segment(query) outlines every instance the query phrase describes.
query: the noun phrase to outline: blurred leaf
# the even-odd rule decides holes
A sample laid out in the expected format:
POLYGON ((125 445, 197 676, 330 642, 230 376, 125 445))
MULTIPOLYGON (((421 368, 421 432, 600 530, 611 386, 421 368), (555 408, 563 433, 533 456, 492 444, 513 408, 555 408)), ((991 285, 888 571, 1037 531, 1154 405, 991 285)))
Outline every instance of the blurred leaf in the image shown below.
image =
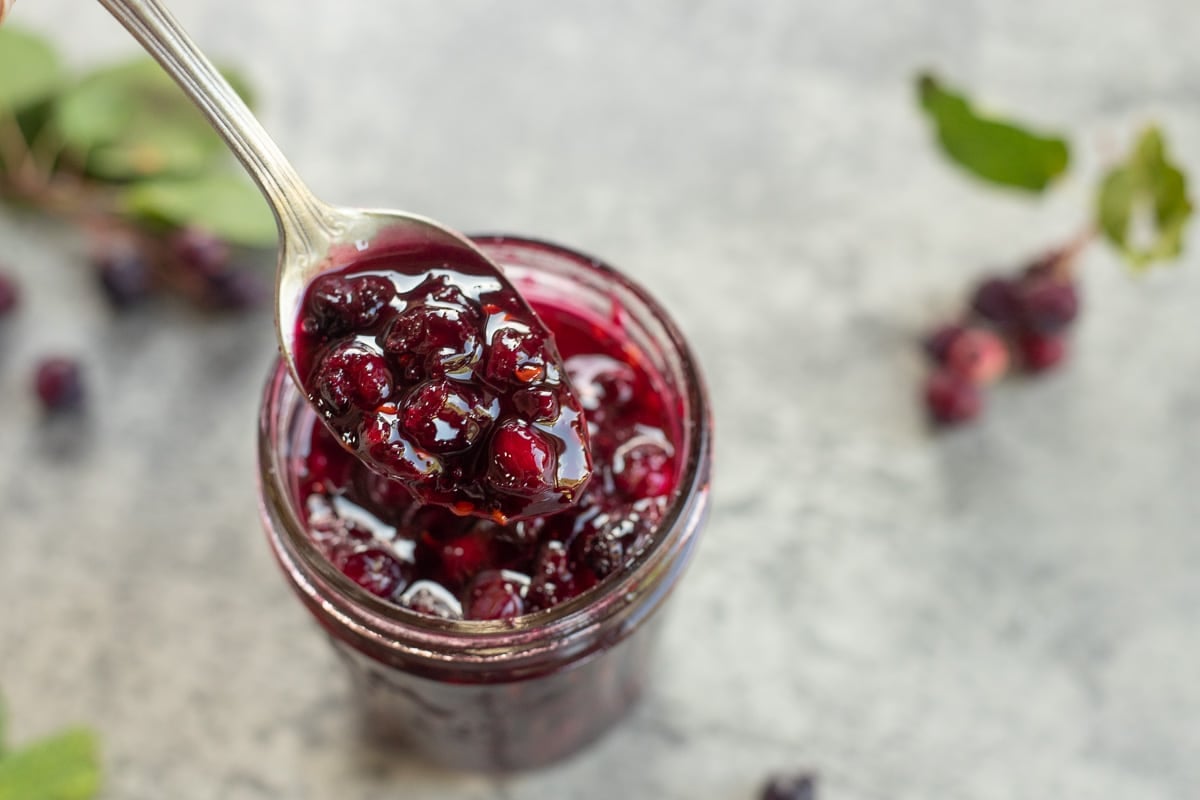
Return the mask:
MULTIPOLYGON (((201 171, 219 154, 223 154, 225 146, 201 113, 156 62, 148 58, 140 58, 90 73, 66 92, 57 107, 56 122, 66 146, 91 174, 110 180, 130 180, 167 175, 189 175, 201 171)), ((249 96, 245 82, 227 70, 226 76, 244 98, 249 96)))
POLYGON ((91 731, 84 729, 72 729, 6 755, 0 762, 0 800, 89 800, 98 792, 100 784, 100 770, 96 737, 91 731))
POLYGON ((64 74, 63 68, 56 53, 49 42, 35 35, 6 26, 0 30, 0 113, 14 113, 29 105, 47 99, 59 90, 63 82, 64 74))
POLYGON ((1149 126, 1142 133, 1127 160, 1111 169, 1101 182, 1096 200, 1097 226, 1135 269, 1142 269, 1154 262, 1173 259, 1182 252, 1185 230, 1193 208, 1187 193, 1187 178, 1180 168, 1170 161, 1163 135, 1157 127, 1149 126))
POLYGON ((980 114, 964 96, 955 93, 943 86, 930 74, 919 76, 918 89, 921 106, 935 124, 939 142, 946 154, 956 163, 979 178, 998 184, 1033 192, 1040 192, 1065 171, 1069 163, 1069 150, 1066 141, 1060 137, 1036 134, 1013 122, 980 114))
POLYGON ((166 179, 142 182, 129 187, 124 194, 125 207, 130 214, 141 219, 176 226, 197 226, 234 244, 256 247, 270 247, 277 243, 277 229, 274 217, 260 192, 243 177, 222 173, 205 175, 184 179, 166 179))

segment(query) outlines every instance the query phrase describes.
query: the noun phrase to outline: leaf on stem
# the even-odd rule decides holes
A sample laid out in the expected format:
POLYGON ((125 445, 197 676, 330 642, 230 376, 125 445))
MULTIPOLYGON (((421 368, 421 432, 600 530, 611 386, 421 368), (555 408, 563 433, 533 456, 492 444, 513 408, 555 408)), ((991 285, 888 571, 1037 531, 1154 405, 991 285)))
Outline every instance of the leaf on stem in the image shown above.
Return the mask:
POLYGON ((63 85, 64 69, 54 49, 44 38, 7 26, 0 30, 0 114, 13 114, 54 95, 63 85))
POLYGON ((277 243, 277 230, 274 218, 265 200, 255 187, 239 175, 216 173, 181 179, 164 179, 139 182, 126 189, 123 196, 125 210, 132 216, 143 221, 177 227, 196 226, 232 243, 252 247, 270 247, 277 243))
POLYGON ((1178 165, 1171 161, 1163 135, 1155 125, 1144 129, 1126 161, 1113 167, 1101 181, 1096 200, 1097 227, 1135 269, 1142 269, 1155 262, 1173 259, 1181 253, 1187 224, 1193 209, 1187 190, 1187 177, 1178 165))
MULTIPOLYGON (((147 58, 140 58, 92 72, 66 91, 56 109, 55 121, 66 147, 91 175, 110 180, 130 180, 167 175, 188 175, 203 171, 219 155, 224 155, 224 145, 205 118, 157 63, 147 58)), ((226 75, 245 98, 245 82, 226 71, 226 75)))
POLYGON ((1001 185, 1036 193, 1044 190, 1068 168, 1069 150, 1066 140, 1058 136, 1035 133, 1012 121, 985 115, 976 110, 967 98, 947 88, 929 73, 918 77, 918 92, 920 105, 935 125, 939 143, 947 156, 961 167, 980 179, 1001 185))

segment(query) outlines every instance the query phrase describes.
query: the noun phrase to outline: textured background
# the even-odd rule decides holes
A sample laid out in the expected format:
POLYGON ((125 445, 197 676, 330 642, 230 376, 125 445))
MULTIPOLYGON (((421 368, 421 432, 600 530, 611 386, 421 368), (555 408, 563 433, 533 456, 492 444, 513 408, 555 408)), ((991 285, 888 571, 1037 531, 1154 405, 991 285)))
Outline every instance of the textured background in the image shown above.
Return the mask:
MULTIPOLYGON (((544 772, 505 779, 453 776, 374 748, 356 735, 339 666, 276 574, 256 522, 252 439, 258 391, 274 347, 267 316, 214 320, 169 303, 118 319, 83 277, 81 242, 72 231, 0 210, 0 255, 24 280, 28 303, 0 332, 0 672, 19 741, 79 720, 103 730, 109 799, 626 798, 729 800, 752 797, 767 771, 809 767, 823 774, 826 800, 1097 798, 1173 799, 1196 794, 1200 744, 1200 545, 1195 455, 1200 441, 1200 347, 1194 342, 1198 257, 1136 280, 1099 247, 1086 258, 1086 308, 1069 368, 1040 382, 1010 382, 992 393, 986 421, 949 437, 930 436, 913 396, 923 369, 913 339, 959 305, 966 283, 989 266, 1008 267, 1079 228, 1100 166, 1147 117, 1164 121, 1183 163, 1200 172, 1200 17, 1189 0, 973 0, 685 2, 464 3, 175 0, 177 14, 210 53, 244 66, 261 90, 264 120, 319 195, 336 202, 409 208, 466 230, 522 231, 600 254, 642 280, 676 313, 710 375, 719 430, 714 512, 700 554, 675 600, 661 680, 630 722, 582 757, 544 772), (911 76, 931 64, 994 103, 1074 133, 1078 169, 1048 200, 1034 201, 979 188, 941 163, 912 104, 911 76), (81 424, 43 425, 26 385, 33 358, 55 349, 85 356, 94 400, 81 424)), ((97 5, 83 0, 24 0, 12 20, 54 34, 80 66, 131 51, 131 42, 97 5)))

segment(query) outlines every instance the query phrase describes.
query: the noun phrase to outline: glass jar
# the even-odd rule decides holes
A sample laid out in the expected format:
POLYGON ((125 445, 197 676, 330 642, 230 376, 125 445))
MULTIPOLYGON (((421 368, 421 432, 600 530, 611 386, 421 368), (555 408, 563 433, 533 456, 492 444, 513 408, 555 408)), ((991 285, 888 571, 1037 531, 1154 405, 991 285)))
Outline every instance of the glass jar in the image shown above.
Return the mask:
POLYGON ((677 434, 678 483, 662 522, 648 547, 624 570, 568 602, 507 621, 452 621, 417 614, 371 595, 346 578, 320 554, 308 536, 297 500, 297 444, 314 423, 312 413, 281 363, 273 369, 262 400, 259 440, 261 510, 269 541, 289 583, 325 631, 348 666, 369 722, 377 732, 400 737, 411 748, 452 767, 493 770, 520 769, 544 764, 577 751, 622 719, 642 690, 657 635, 659 610, 690 558, 706 516, 711 458, 711 417, 704 383, 684 338, 659 305, 629 279, 590 257, 544 242, 489 235, 475 239, 527 298, 548 298, 596 323, 616 327, 632 349, 657 373, 679 417, 677 434))

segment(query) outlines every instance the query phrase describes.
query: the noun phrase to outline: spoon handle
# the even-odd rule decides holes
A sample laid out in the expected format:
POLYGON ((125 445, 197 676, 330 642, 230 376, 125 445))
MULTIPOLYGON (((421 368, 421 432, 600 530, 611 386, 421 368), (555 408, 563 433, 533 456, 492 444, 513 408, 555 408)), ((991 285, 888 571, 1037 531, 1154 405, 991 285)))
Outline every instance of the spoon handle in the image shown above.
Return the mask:
POLYGON ((297 245, 312 253, 319 252, 331 234, 332 210, 313 195, 241 98, 158 0, 98 0, 159 63, 201 110, 226 142, 260 188, 274 212, 281 234, 289 248, 297 245))

